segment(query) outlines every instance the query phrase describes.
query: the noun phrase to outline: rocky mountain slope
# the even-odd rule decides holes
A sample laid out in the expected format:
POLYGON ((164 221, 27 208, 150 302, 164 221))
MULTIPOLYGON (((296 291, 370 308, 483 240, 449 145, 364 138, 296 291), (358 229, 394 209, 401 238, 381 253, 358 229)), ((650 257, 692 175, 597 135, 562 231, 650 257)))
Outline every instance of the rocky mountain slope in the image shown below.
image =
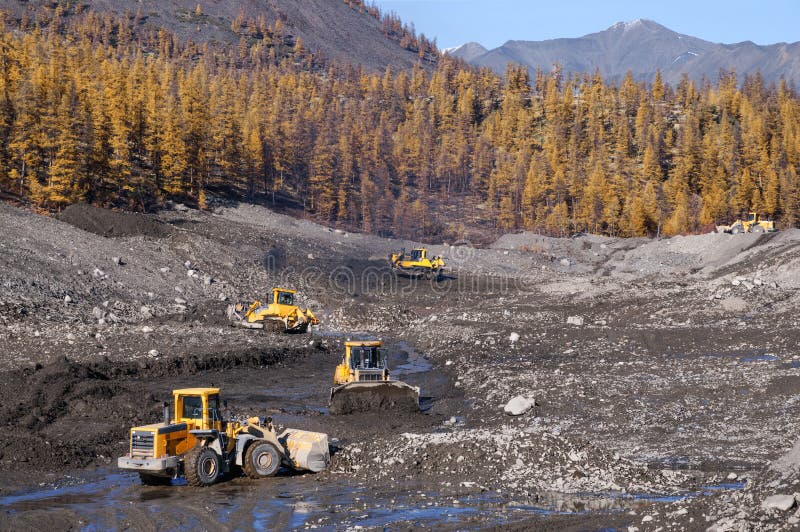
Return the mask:
POLYGON ((651 20, 637 20, 629 23, 618 23, 603 31, 576 38, 568 38, 540 41, 509 41, 498 48, 480 53, 480 45, 471 43, 453 50, 451 54, 479 66, 487 66, 501 73, 510 62, 550 71, 554 64, 559 63, 565 72, 591 73, 597 69, 607 79, 622 79, 629 69, 636 79, 650 81, 659 69, 667 82, 678 83, 684 73, 696 81, 706 78, 716 80, 720 69, 733 69, 740 75, 760 73, 768 82, 783 79, 800 81, 800 42, 760 46, 748 41, 735 44, 718 44, 675 32, 651 20))
MULTIPOLYGON (((76 5, 61 6, 64 17, 91 10, 100 14, 109 13, 119 16, 136 17, 139 27, 154 29, 165 28, 184 39, 191 39, 196 42, 216 42, 238 44, 244 36, 231 28, 236 17, 246 20, 258 21, 262 17, 270 26, 280 20, 286 34, 302 39, 304 46, 325 58, 364 66, 369 69, 382 69, 389 65, 399 68, 407 68, 417 63, 419 57, 384 35, 379 21, 358 7, 351 7, 340 0, 270 0, 266 1, 246 0, 226 0, 216 1, 179 0, 128 2, 117 0, 89 0, 76 5)), ((43 0, 24 1, 18 0, 0 0, 0 11, 5 11, 15 18, 27 17, 35 21, 43 10, 55 8, 56 3, 43 0)))

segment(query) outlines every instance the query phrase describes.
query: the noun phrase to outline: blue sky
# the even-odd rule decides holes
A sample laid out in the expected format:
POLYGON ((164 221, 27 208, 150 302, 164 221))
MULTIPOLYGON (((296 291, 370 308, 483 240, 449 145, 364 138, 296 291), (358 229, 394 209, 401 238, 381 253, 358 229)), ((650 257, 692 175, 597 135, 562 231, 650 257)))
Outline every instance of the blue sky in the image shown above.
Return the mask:
POLYGON ((758 1, 736 0, 674 0, 654 2, 643 0, 550 0, 546 2, 518 0, 376 0, 376 4, 384 11, 394 11, 406 22, 413 22, 417 31, 436 39, 440 48, 452 47, 471 41, 477 41, 489 48, 494 48, 509 40, 540 40, 564 37, 576 37, 602 30, 619 21, 630 21, 640 18, 651 19, 675 31, 714 42, 732 43, 750 40, 760 44, 800 41, 800 0, 762 0, 758 1))

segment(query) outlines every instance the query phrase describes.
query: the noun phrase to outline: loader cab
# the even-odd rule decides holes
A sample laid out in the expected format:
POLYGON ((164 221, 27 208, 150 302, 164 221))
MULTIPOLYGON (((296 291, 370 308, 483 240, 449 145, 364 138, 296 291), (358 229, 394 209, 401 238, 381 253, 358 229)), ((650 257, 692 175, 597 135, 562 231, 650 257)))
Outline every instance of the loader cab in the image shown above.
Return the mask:
POLYGON ((297 291, 293 290, 277 288, 273 288, 273 303, 277 305, 294 306, 294 295, 297 291))
POLYGON ((174 390, 175 418, 175 423, 185 423, 195 429, 223 431, 222 422, 220 392, 219 388, 190 388, 174 390))

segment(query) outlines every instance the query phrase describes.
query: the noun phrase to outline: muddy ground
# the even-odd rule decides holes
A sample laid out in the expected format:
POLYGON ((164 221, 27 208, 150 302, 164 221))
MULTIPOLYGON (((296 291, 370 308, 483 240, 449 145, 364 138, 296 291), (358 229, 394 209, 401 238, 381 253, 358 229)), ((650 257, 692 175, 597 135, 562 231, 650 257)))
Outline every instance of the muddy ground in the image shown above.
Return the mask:
POLYGON ((414 244, 328 229, 249 205, 215 204, 209 213, 176 206, 155 215, 124 214, 75 205, 55 219, 0 205, 0 355, 4 369, 0 378, 0 529, 42 528, 227 529, 355 528, 516 529, 793 529, 800 523, 800 512, 762 507, 768 496, 800 493, 800 451, 791 449, 798 438, 800 231, 790 230, 768 235, 706 235, 658 240, 599 238, 552 239, 524 233, 504 236, 489 248, 432 246, 448 262, 448 274, 436 281, 395 276, 385 265, 388 251, 414 244), (279 425, 328 432, 334 453, 331 469, 318 475, 288 473, 264 482, 235 477, 208 489, 140 486, 137 478, 113 468, 131 425, 160 420, 161 405, 174 387, 211 385, 222 386, 231 414, 271 414, 279 425), (330 383, 345 338, 381 338, 388 344, 396 376, 422 389, 422 413, 375 413, 331 416, 326 409, 330 383), (278 335, 229 327, 226 305, 265 297, 273 285, 299 288, 303 302, 318 314, 323 325, 309 335, 278 335), (503 406, 517 395, 537 404, 518 418, 505 415, 503 406))

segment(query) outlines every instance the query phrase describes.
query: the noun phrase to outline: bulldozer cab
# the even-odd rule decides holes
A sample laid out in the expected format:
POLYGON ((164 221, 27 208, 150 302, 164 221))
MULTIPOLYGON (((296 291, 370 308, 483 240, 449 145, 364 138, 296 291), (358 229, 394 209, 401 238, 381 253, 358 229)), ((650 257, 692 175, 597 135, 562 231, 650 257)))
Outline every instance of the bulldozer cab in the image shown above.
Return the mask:
POLYGON ((200 430, 215 430, 222 431, 222 422, 220 397, 218 388, 193 388, 173 390, 175 405, 175 420, 179 423, 184 423, 200 430))
POLYGON ((751 223, 755 223, 756 222, 758 217, 757 214, 758 213, 752 212, 750 213, 748 213, 747 222, 751 223))
POLYGON ((360 346, 353 346, 348 348, 350 352, 349 356, 350 362, 351 369, 386 369, 386 362, 383 350, 376 346, 360 346))
POLYGON ((427 250, 423 248, 419 248, 421 249, 415 249, 411 251, 411 260, 416 261, 418 261, 426 258, 427 250))
POLYGON ((273 303, 279 305, 294 306, 294 295, 296 292, 295 290, 291 290, 278 288, 273 288, 273 303))

